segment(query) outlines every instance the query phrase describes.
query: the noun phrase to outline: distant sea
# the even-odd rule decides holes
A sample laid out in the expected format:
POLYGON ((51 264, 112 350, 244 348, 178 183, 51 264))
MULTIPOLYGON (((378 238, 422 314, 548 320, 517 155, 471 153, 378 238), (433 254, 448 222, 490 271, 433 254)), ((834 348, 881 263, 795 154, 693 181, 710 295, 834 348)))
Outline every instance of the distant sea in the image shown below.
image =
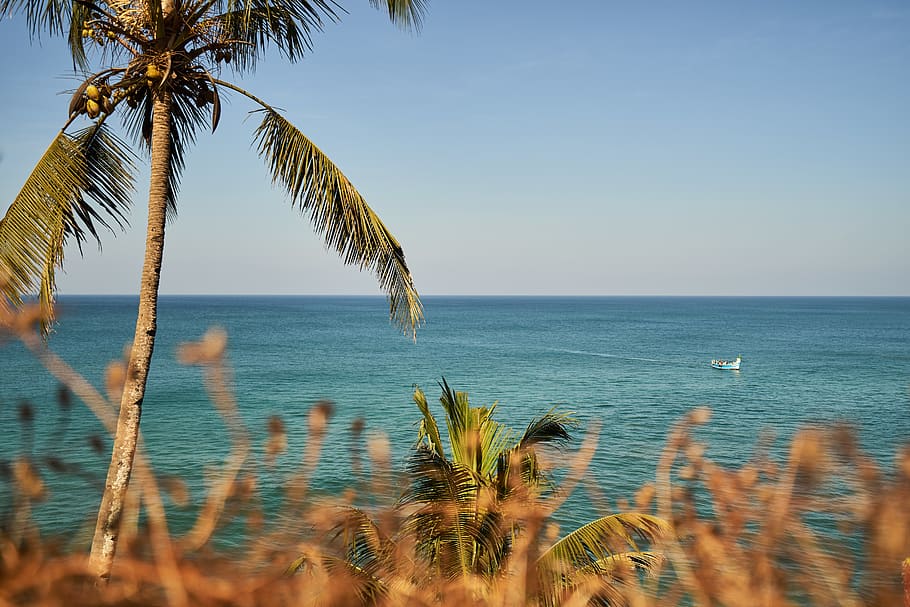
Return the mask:
MULTIPOLYGON (((401 467, 416 436, 419 414, 410 397, 418 384, 436 406, 442 377, 455 389, 468 391, 473 405, 498 403, 497 417, 518 430, 553 406, 575 412, 580 424, 573 447, 577 449, 585 429, 599 423, 599 444, 588 477, 606 503, 633 496, 635 488, 654 478, 656 463, 670 427, 693 407, 710 406, 712 420, 698 435, 709 444, 708 456, 729 465, 747 461, 761 432, 774 433, 780 446, 802 425, 843 421, 856 428, 862 448, 892 470, 895 451, 910 441, 910 298, 643 297, 425 297, 426 322, 414 342, 389 323, 387 303, 382 297, 163 296, 160 303, 158 339, 142 419, 143 436, 157 473, 189 478, 195 497, 201 495, 205 471, 221 463, 227 450, 225 427, 204 392, 200 369, 180 366, 174 359, 179 342, 198 339, 212 325, 227 329, 235 395, 260 455, 269 417, 281 416, 288 430, 289 449, 274 469, 261 468, 260 488, 271 494, 301 457, 306 439, 306 414, 313 403, 327 398, 335 404, 315 484, 325 490, 336 490, 350 482, 351 424, 357 418, 365 421, 365 436, 380 433, 389 436, 395 465, 401 467), (731 358, 743 355, 741 372, 710 369, 711 358, 731 358)), ((109 456, 109 440, 102 455, 92 450, 89 438, 103 433, 81 402, 61 409, 54 379, 16 342, 0 343, 0 458, 5 464, 25 453, 40 461, 52 455, 75 467, 65 474, 42 468, 52 495, 35 511, 43 523, 54 529, 73 529, 94 517, 109 456), (33 420, 21 420, 25 405, 35 411, 33 420)), ((134 330, 135 297, 65 296, 59 300, 59 321, 48 345, 103 391, 105 366, 120 357, 134 330)), ((599 514, 583 491, 564 505, 560 518, 571 523, 599 514)))

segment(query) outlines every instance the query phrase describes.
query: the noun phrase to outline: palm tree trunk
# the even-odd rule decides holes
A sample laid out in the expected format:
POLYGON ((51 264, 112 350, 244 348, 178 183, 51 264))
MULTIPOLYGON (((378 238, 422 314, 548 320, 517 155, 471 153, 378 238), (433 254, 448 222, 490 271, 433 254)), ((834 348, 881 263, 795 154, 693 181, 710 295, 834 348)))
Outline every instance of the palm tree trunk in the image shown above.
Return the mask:
POLYGON ((90 558, 90 567, 103 580, 109 579, 117 545, 120 522, 137 446, 142 405, 156 336, 158 291, 163 254, 171 152, 171 114, 172 96, 167 90, 156 93, 153 109, 153 124, 151 146, 151 173, 148 206, 147 238, 141 281, 138 314, 127 374, 121 401, 117 428, 104 492, 96 524, 90 558))

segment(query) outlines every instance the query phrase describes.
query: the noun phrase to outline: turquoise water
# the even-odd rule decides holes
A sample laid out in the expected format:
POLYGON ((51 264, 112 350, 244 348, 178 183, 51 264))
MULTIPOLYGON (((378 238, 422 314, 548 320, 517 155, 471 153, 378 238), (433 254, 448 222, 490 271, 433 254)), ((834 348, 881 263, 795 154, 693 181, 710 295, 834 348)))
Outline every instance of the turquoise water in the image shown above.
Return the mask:
MULTIPOLYGON (((385 300, 377 297, 182 297, 161 298, 158 341, 141 424, 156 471, 189 478, 198 497, 205 468, 220 464, 227 450, 224 426, 203 391, 200 369, 179 366, 174 357, 179 342, 200 337, 210 325, 226 328, 237 399, 260 452, 268 417, 281 415, 289 431, 289 450, 274 470, 262 470, 261 487, 270 496, 304 451, 306 411, 319 399, 336 403, 317 478, 320 487, 335 489, 350 481, 350 422, 362 417, 368 433, 385 433, 390 439, 395 463, 401 465, 416 436, 417 410, 411 400, 414 384, 422 386, 435 405, 439 382, 444 376, 455 389, 468 391, 474 405, 499 401, 498 417, 518 429, 555 405, 575 412, 584 427, 600 422, 599 446, 588 477, 610 504, 654 477, 654 466, 671 425, 694 406, 710 405, 714 417, 699 434, 709 443, 708 456, 726 464, 746 461, 761 430, 771 430, 783 441, 804 423, 846 421, 857 427, 862 447, 889 467, 898 447, 910 442, 910 298, 620 298, 426 297, 427 322, 414 343, 389 324, 385 300), (710 359, 743 356, 742 372, 711 370, 710 359)), ((16 343, 0 345, 0 458, 6 462, 25 452, 40 460, 50 455, 79 466, 80 474, 43 471, 53 493, 37 514, 51 526, 67 528, 94 515, 109 454, 93 452, 88 439, 102 430, 79 402, 67 411, 57 406, 55 381, 16 343), (22 424, 18 414, 24 401, 34 406, 34 421, 22 424)), ((136 302, 133 297, 61 297, 60 322, 49 346, 100 388, 108 362, 120 356, 133 331, 136 302)), ((583 492, 570 499, 559 516, 570 522, 589 518, 597 508, 583 492)))

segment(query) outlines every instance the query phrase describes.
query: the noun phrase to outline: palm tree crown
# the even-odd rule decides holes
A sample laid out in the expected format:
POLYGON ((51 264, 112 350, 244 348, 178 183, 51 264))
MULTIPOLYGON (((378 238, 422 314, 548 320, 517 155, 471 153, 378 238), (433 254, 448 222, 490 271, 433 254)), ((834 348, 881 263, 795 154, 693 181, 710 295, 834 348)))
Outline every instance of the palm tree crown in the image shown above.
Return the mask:
MULTIPOLYGON (((519 537, 526 532, 538 534, 542 520, 548 516, 547 498, 555 494, 555 484, 545 475, 538 457, 538 448, 548 446, 562 449, 570 440, 569 429, 577 423, 570 414, 552 410, 531 422, 520 436, 491 418, 497 406, 471 407, 466 393, 453 391, 443 379, 440 402, 444 410, 451 456, 446 454, 439 428, 419 387, 413 397, 422 414, 417 444, 408 464, 410 483, 400 502, 407 515, 402 531, 413 539, 418 555, 430 563, 438 574, 448 577, 476 575, 493 580, 505 567, 519 537)), ((614 595, 611 584, 617 571, 625 569, 652 571, 661 560, 658 554, 640 550, 634 536, 652 544, 671 532, 668 524, 658 517, 641 513, 622 513, 603 516, 570 533, 542 551, 535 557, 541 603, 556 604, 562 592, 575 586, 584 576, 596 578, 603 585, 599 594, 606 602, 614 595)))
MULTIPOLYGON (((238 77, 252 72, 270 47, 294 63, 312 48, 312 36, 329 20, 338 20, 338 4, 324 0, 143 0, 78 0, 72 1, 0 0, 0 15, 22 13, 34 36, 42 32, 67 36, 74 64, 84 78, 71 97, 67 121, 0 222, 0 268, 8 277, 5 294, 17 303, 27 294, 37 292, 49 315, 55 290, 54 271, 63 264, 63 244, 72 237, 80 246, 89 235, 98 239, 98 227, 124 226, 134 187, 135 155, 110 129, 107 117, 118 112, 129 136, 150 151, 156 101, 166 100, 170 120, 166 183, 167 213, 175 211, 186 150, 204 125, 216 129, 221 117, 221 97, 228 89, 244 95, 260 106, 261 119, 253 138, 276 183, 284 188, 297 208, 308 215, 328 246, 337 250, 346 263, 372 270, 389 296, 392 317, 410 332, 421 322, 422 311, 401 246, 344 175, 310 140, 266 102, 220 77, 227 66, 238 77), (87 128, 68 134, 68 127, 83 115, 93 121, 87 128), (105 68, 90 72, 93 58, 105 68)), ((374 6, 386 8, 393 21, 405 27, 418 28, 425 3, 421 0, 370 0, 374 6)))

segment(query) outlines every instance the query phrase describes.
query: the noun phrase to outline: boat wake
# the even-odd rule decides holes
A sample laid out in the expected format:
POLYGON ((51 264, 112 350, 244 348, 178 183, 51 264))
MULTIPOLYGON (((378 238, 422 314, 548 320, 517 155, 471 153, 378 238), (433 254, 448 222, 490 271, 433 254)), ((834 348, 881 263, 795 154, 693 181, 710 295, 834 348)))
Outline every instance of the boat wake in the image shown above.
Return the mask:
POLYGON ((627 356, 614 354, 587 351, 581 350, 563 349, 553 348, 552 351, 578 355, 591 356, 606 358, 636 361, 673 364, 672 362, 665 359, 659 359, 627 356))

